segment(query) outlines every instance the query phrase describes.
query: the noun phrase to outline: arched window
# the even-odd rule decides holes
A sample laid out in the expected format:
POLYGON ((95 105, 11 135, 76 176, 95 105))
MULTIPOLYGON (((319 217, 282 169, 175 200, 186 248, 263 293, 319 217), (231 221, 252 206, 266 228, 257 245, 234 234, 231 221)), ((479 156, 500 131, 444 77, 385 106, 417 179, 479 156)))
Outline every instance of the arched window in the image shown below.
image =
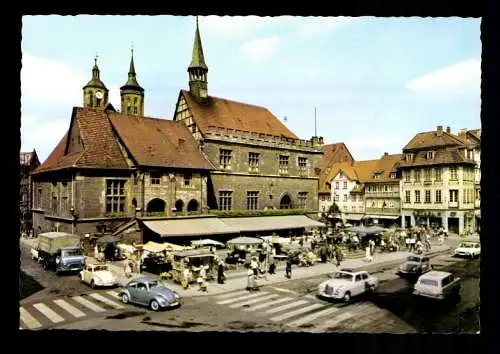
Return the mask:
POLYGON ((91 91, 89 91, 89 106, 92 107, 93 107, 93 92, 91 91))
POLYGON ((199 204, 196 199, 191 199, 193 200, 190 200, 187 206, 187 211, 190 212, 194 211, 198 211, 198 208, 199 204))
POLYGON ((184 208, 184 203, 181 199, 177 200, 175 204, 176 212, 182 212, 184 208))
POLYGON ((158 198, 155 198, 150 201, 147 206, 147 211, 148 213, 159 212, 165 212, 166 204, 167 203, 163 200, 158 198))
POLYGON ((288 194, 286 194, 281 198, 280 205, 280 209, 290 209, 292 208, 292 204, 291 199, 288 194))

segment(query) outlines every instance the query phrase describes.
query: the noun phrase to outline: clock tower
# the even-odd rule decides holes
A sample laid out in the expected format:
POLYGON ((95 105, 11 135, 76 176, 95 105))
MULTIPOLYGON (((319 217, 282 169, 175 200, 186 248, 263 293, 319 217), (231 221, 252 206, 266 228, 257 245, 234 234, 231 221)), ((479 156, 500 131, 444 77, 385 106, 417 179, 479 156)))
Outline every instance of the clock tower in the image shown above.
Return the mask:
POLYGON ((92 70, 92 78, 83 89, 83 99, 84 107, 93 108, 99 108, 104 109, 108 102, 109 91, 104 84, 100 79, 100 71, 97 65, 97 55, 95 59, 95 64, 92 70))

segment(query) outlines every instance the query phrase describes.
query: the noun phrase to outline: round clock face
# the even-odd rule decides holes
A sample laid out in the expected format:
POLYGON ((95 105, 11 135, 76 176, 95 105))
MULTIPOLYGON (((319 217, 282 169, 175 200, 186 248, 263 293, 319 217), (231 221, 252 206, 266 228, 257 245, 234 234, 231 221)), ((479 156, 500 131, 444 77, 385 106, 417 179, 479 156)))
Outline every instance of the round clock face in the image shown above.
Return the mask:
POLYGON ((96 97, 96 98, 101 99, 103 98, 103 93, 100 91, 99 91, 95 93, 96 97))

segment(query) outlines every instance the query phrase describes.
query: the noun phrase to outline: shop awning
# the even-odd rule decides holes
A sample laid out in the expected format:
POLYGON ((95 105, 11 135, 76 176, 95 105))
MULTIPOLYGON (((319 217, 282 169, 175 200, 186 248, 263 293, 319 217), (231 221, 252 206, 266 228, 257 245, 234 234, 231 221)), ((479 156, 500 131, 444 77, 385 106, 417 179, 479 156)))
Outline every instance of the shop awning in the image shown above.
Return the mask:
POLYGON ((144 225, 152 231, 163 237, 190 236, 202 236, 224 234, 238 233, 240 231, 228 225, 217 218, 194 218, 190 219, 157 220, 148 221, 144 221, 144 225))
POLYGON ((399 218, 399 216, 381 215, 366 215, 365 218, 382 219, 387 219, 394 220, 398 218, 399 218))
POLYGON ((280 230, 297 228, 316 227, 324 227, 325 224, 314 220, 304 215, 288 215, 286 216, 275 216, 253 217, 227 218, 221 218, 220 220, 229 227, 236 229, 241 232, 263 231, 280 230))
POLYGON ((350 220, 360 221, 364 216, 365 215, 359 214, 346 214, 345 217, 345 219, 350 220))

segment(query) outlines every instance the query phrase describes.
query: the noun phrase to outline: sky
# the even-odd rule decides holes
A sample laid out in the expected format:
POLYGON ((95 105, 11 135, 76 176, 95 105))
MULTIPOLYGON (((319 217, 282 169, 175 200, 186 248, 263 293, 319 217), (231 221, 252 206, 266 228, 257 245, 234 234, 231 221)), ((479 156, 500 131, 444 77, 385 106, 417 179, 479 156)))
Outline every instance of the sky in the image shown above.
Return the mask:
MULTIPOLYGON (((417 132, 434 131, 438 125, 449 126, 454 134, 463 128, 481 129, 480 112, 481 52, 480 19, 452 17, 443 18, 313 17, 201 16, 199 25, 208 72, 209 95, 266 107, 301 139, 310 139, 317 132, 327 144, 344 142, 355 160, 377 159, 386 152, 397 155, 417 132)), ((145 116, 172 119, 180 89, 188 89, 188 66, 191 59, 196 21, 195 16, 59 16, 46 16, 23 16, 21 88, 21 151, 37 151, 40 161, 44 161, 69 128, 72 107, 83 105, 83 86, 89 81, 96 53, 102 80, 110 91, 110 101, 118 110, 120 106, 119 87, 126 83, 132 47, 138 82, 145 90, 145 116)))

